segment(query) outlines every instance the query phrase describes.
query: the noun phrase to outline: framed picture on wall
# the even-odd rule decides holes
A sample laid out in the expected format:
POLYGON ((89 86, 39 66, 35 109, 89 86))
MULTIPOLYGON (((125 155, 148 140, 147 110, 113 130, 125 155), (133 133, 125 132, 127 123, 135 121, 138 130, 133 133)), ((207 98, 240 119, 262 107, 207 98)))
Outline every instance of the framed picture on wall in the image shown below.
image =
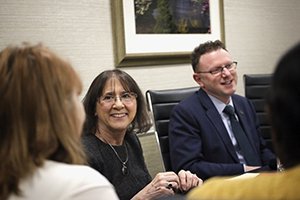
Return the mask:
POLYGON ((115 63, 117 67, 132 66, 159 65, 167 64, 184 63, 190 62, 190 55, 194 47, 206 41, 219 39, 224 41, 224 28, 223 5, 223 0, 111 0, 114 42, 115 63))

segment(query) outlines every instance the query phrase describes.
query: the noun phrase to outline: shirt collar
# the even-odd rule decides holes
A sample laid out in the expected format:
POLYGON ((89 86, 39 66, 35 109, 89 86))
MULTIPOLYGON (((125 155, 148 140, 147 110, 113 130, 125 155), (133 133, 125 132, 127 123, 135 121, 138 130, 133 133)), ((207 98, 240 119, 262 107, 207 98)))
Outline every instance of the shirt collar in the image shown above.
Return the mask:
POLYGON ((233 104, 231 96, 229 99, 229 103, 227 104, 224 103, 215 97, 209 94, 208 95, 209 97, 212 101, 217 110, 218 110, 219 114, 222 114, 224 109, 226 105, 230 105, 234 107, 233 104))

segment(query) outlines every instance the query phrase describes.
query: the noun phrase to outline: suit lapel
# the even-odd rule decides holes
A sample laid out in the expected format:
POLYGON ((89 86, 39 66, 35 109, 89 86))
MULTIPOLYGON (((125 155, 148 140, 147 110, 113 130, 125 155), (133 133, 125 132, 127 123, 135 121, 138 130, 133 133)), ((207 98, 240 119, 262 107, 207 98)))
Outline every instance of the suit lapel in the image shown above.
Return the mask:
POLYGON ((208 96, 201 88, 199 91, 200 101, 203 106, 206 110, 206 114, 209 119, 211 122, 211 124, 215 127, 216 131, 222 140, 229 154, 236 162, 240 162, 239 161, 228 133, 220 115, 209 97, 208 96))

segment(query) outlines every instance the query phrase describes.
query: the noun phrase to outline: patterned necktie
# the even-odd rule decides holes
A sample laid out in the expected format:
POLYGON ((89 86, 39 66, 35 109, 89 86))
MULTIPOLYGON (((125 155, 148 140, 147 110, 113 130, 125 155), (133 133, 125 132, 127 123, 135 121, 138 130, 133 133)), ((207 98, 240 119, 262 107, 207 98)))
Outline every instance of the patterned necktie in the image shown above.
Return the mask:
POLYGON ((223 112, 229 116, 230 121, 232 129, 232 133, 233 132, 236 139, 239 147, 241 151, 242 155, 243 155, 247 165, 256 166, 262 165, 261 164, 258 157, 256 157, 252 147, 245 133, 236 117, 234 113, 234 109, 231 105, 227 105, 223 111, 223 112))

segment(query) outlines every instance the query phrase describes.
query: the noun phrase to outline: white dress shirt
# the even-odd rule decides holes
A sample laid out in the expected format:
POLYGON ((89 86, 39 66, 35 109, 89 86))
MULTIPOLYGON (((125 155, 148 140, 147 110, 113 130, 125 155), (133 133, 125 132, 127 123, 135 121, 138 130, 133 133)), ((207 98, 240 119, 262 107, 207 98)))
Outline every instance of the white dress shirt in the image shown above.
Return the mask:
MULTIPOLYGON (((241 164, 245 164, 246 163, 245 160, 243 156, 239 150, 238 146, 237 141, 232 130, 231 124, 230 121, 229 116, 223 112, 223 111, 226 106, 226 105, 230 105, 234 107, 231 97, 228 104, 226 104, 221 101, 213 96, 208 94, 209 97, 212 101, 214 105, 218 111, 220 115, 228 133, 232 143, 235 148, 236 152, 236 153, 241 164)), ((236 118, 238 119, 237 115, 236 118)))

